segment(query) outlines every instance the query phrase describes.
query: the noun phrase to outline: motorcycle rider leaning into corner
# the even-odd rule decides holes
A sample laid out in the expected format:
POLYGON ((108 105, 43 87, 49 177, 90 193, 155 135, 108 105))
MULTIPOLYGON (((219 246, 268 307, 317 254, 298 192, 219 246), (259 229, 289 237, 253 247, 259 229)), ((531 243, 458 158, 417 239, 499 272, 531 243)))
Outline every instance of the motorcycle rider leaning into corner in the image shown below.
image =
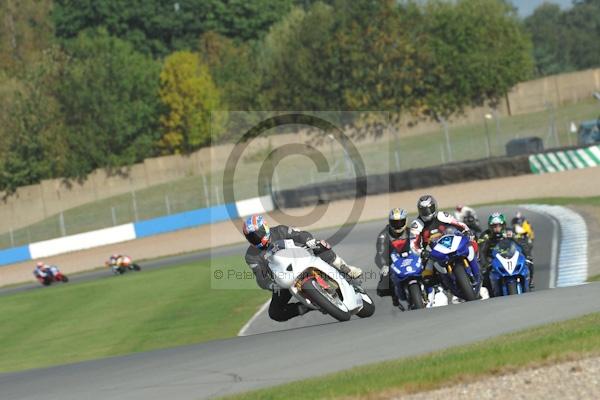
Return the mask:
POLYGON ((270 244, 279 240, 292 239, 296 245, 305 246, 312 250, 315 255, 352 279, 358 279, 362 274, 362 270, 348 264, 332 250, 330 245, 323 240, 317 240, 309 232, 303 231, 284 225, 280 225, 270 228, 262 215, 251 215, 245 220, 243 226, 243 233, 250 244, 245 255, 245 260, 254 273, 258 285, 263 289, 272 291, 272 297, 268 312, 270 318, 279 322, 283 322, 312 310, 301 303, 289 303, 292 297, 291 293, 287 290, 281 290, 272 279, 266 256, 267 251, 270 244))
POLYGON ((119 254, 113 254, 109 257, 108 261, 104 262, 107 267, 114 268, 120 266, 121 263, 123 259, 123 255, 119 254))
POLYGON ((407 227, 407 220, 408 214, 406 210, 397 208, 393 208, 389 214, 388 223, 377 237, 375 263, 381 272, 380 280, 377 287, 377 293, 380 297, 391 296, 392 300, 394 306, 399 306, 399 301, 394 288, 389 271, 391 264, 391 252, 395 249, 400 254, 410 251, 410 239, 407 227))
POLYGON ((52 275, 52 271, 50 266, 40 261, 36 263, 36 266, 33 272, 34 276, 44 278, 46 278, 49 274, 52 275))
POLYGON ((512 239, 522 248, 530 273, 530 280, 529 289, 535 289, 533 281, 534 271, 533 259, 531 255, 531 248, 527 240, 523 238, 519 238, 512 230, 507 228, 505 216, 499 212, 493 212, 488 219, 488 229, 483 232, 478 242, 480 247, 480 257, 482 268, 482 275, 484 279, 484 286, 488 289, 489 293, 493 293, 489 276, 491 264, 492 251, 497 244, 502 240, 507 238, 512 239))
POLYGON ((458 221, 452 216, 446 212, 438 211, 437 202, 433 196, 429 195, 425 195, 420 197, 417 203, 418 217, 412 222, 410 232, 410 247, 413 252, 420 255, 423 260, 425 267, 423 271, 423 279, 426 286, 430 287, 434 285, 433 262, 429 258, 430 250, 428 246, 433 238, 435 239, 445 234, 446 230, 451 229, 457 230, 470 236, 472 245, 474 252, 469 256, 467 260, 475 276, 479 276, 479 267, 476 255, 478 248, 477 244, 472 237, 472 233, 466 225, 458 221))

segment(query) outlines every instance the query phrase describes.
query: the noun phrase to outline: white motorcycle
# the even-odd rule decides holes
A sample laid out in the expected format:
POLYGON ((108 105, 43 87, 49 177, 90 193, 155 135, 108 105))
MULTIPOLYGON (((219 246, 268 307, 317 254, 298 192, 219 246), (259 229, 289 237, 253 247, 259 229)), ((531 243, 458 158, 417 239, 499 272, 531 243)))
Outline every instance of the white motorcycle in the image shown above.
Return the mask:
POLYGON ((357 284, 350 284, 339 271, 303 247, 296 246, 293 240, 279 240, 272 245, 267 254, 267 260, 274 282, 283 290, 288 289, 295 298, 309 307, 326 313, 340 321, 348 321, 353 314, 363 318, 372 316, 375 310, 374 302, 365 291, 357 284))

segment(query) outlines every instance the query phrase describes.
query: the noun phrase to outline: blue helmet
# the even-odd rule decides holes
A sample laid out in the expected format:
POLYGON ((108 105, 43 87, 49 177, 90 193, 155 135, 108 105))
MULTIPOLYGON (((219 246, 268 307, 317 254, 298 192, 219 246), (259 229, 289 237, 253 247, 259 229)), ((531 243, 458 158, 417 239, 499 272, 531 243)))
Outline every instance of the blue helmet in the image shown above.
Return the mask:
POLYGON ((261 215, 253 215, 248 217, 247 217, 243 225, 243 232, 245 236, 249 243, 250 243, 258 248, 264 248, 268 245, 270 237, 270 229, 268 225, 264 219, 261 215))

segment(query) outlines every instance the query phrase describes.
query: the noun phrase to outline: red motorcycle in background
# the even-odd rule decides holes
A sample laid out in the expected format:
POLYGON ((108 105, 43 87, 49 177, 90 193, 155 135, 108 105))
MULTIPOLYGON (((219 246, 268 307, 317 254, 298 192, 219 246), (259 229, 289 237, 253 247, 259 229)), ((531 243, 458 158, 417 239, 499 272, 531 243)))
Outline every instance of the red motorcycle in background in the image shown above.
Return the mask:
POLYGON ((47 286, 51 285, 52 283, 59 282, 67 283, 69 281, 68 277, 61 272, 56 266, 48 266, 41 270, 36 268, 34 271, 34 275, 42 285, 47 286))

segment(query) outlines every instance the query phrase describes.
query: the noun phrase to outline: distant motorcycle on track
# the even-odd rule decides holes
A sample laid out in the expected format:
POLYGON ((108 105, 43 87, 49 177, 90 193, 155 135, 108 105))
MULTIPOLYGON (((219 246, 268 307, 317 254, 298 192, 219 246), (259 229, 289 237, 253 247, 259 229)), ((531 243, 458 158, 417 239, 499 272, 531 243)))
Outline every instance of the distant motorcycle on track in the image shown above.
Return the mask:
POLYGON ((68 277, 61 272, 56 266, 53 265, 48 268, 47 267, 45 277, 36 271, 33 273, 36 278, 42 285, 47 286, 51 285, 52 283, 56 283, 60 282, 65 283, 69 282, 68 277))
POLYGON ((141 271, 141 267, 137 264, 132 261, 131 257, 127 256, 113 256, 110 260, 105 263, 108 267, 110 267, 112 271, 115 275, 119 275, 123 274, 128 271, 141 271))

